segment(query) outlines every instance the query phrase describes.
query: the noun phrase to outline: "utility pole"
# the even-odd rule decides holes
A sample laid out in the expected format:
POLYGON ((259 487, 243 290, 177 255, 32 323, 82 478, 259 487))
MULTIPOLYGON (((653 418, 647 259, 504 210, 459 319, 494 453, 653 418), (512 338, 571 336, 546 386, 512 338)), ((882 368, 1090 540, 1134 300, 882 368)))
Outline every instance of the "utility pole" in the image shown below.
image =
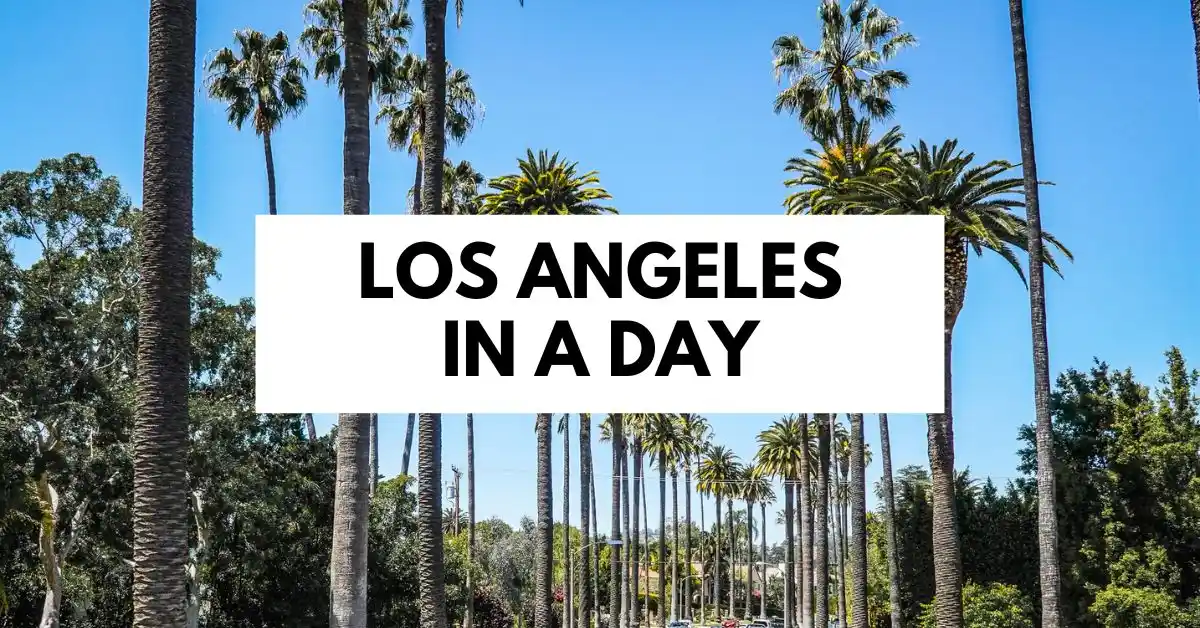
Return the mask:
POLYGON ((458 467, 452 465, 452 472, 454 477, 451 489, 454 502, 453 519, 453 533, 458 536, 460 529, 459 525, 460 517, 460 488, 461 472, 458 467))

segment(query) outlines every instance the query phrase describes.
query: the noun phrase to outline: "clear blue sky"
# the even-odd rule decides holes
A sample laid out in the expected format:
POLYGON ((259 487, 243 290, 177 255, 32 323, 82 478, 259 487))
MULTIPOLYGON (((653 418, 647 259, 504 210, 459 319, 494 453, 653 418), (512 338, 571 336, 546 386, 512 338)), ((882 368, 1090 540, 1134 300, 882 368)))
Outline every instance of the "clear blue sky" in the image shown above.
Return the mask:
MULTIPOLYGON (((794 121, 774 115, 770 43, 784 32, 814 38, 816 0, 735 3, 548 0, 468 0, 464 26, 449 34, 449 59, 471 73, 487 117, 452 157, 471 160, 487 176, 509 172, 527 147, 555 149, 599 173, 623 213, 770 213, 780 211, 784 161, 809 145, 794 121)), ((1200 362, 1200 273, 1197 154, 1200 136, 1192 36, 1184 3, 1151 2, 1137 8, 1116 0, 1061 0, 1027 3, 1027 23, 1040 176, 1058 183, 1042 193, 1044 223, 1077 253, 1066 280, 1051 279, 1048 289, 1052 370, 1088 366, 1093 355, 1152 379, 1161 371, 1161 352, 1173 343, 1200 362)), ((140 200, 148 2, 45 1, 7 5, 0 33, 11 48, 33 55, 3 68, 6 93, 0 104, 0 170, 33 168, 39 159, 77 152, 95 155, 106 172, 118 176, 135 202, 140 200)), ((955 138, 982 158, 1019 159, 1007 2, 882 2, 885 9, 901 18, 921 44, 898 59, 913 85, 896 95, 896 116, 910 140, 955 138)), ((997 259, 973 259, 966 309, 956 328, 954 383, 958 466, 1001 479, 1015 475, 1016 428, 1033 414, 1027 294, 1013 272, 997 259)), ((266 210, 266 187, 260 140, 227 125, 221 104, 196 99, 195 224, 199 236, 223 249, 221 294, 233 298, 253 292, 253 218, 266 210)), ((280 213, 340 213, 342 110, 334 89, 312 82, 308 109, 275 137, 280 213)), ((514 520, 535 510, 532 417, 480 417, 477 421, 478 514, 514 520)), ((200 1, 198 56, 229 44, 235 28, 283 29, 295 39, 302 25, 301 0, 200 1)), ((415 166, 408 156, 389 151, 378 129, 372 138, 372 206, 375 213, 401 212, 415 166)), ((893 463, 927 464, 923 416, 893 416, 893 463)), ((754 436, 775 416, 712 416, 717 436, 744 458, 754 455, 754 436)), ((399 472, 404 418, 385 416, 381 425, 382 472, 399 472)), ((466 463, 463 418, 446 416, 444 454, 446 465, 466 463)), ((608 450, 596 447, 601 522, 607 521, 608 450)), ((866 436, 877 453, 877 426, 870 416, 866 436)))

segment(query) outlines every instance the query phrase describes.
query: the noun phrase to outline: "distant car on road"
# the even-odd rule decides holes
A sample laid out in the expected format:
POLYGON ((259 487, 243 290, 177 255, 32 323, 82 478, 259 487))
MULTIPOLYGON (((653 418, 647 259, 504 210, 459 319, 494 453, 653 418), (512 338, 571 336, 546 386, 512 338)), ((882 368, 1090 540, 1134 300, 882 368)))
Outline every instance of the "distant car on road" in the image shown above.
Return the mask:
POLYGON ((769 621, 764 618, 759 618, 753 620, 749 622, 748 626, 754 628, 769 628, 769 621))
POLYGON ((784 621, 779 618, 771 618, 768 623, 768 628, 784 628, 784 621))
POLYGON ((722 621, 721 624, 721 628, 740 628, 739 622, 735 619, 730 618, 722 621))

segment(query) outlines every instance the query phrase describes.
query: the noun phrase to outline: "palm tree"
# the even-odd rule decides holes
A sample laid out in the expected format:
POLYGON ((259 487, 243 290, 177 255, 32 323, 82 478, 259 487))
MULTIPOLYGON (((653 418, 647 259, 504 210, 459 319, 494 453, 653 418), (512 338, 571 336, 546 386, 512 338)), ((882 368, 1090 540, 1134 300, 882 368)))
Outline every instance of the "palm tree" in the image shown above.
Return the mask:
POLYGON ((563 610, 565 626, 569 627, 573 626, 573 586, 572 577, 573 553, 570 540, 570 468, 570 425, 569 414, 563 413, 557 426, 557 432, 563 435, 564 468, 563 489, 563 517, 562 522, 564 591, 565 593, 563 610))
POLYGON ((851 177, 851 170, 860 177, 880 173, 902 154, 899 144, 904 139, 899 127, 893 127, 873 142, 870 137, 872 128, 869 120, 860 120, 856 124, 852 142, 853 147, 852 160, 846 159, 839 133, 824 139, 821 145, 821 150, 807 149, 804 157, 790 158, 784 171, 795 174, 783 182, 786 186, 803 188, 786 196, 784 204, 788 214, 806 214, 844 191, 844 185, 851 177))
MULTIPOLYGON (((1043 235, 1041 226, 1038 184, 1029 88, 1029 73, 1025 38, 1022 0, 1009 0, 1016 82, 1017 106, 1027 226, 1027 249, 1029 256, 1029 280, 1035 401, 1038 504, 1038 531, 1040 566, 1039 572, 1043 628, 1057 628, 1061 625, 1060 610, 1060 581, 1056 508, 1052 419, 1050 412, 1050 383, 1043 260, 1043 235)), ((1200 0, 1192 0, 1193 25, 1200 35, 1200 0)), ((1196 40, 1197 61, 1200 72, 1200 40, 1196 40)))
POLYGON ((707 449, 699 466, 698 475, 698 486, 701 491, 714 497, 716 504, 715 540, 717 551, 714 563, 714 601, 719 612, 721 598, 720 567, 721 541, 721 501, 730 491, 739 466, 737 456, 729 449, 721 445, 715 445, 707 449))
MULTIPOLYGON (((666 480, 669 467, 674 467, 678 452, 678 426, 672 414, 655 414, 643 415, 640 419, 643 425, 643 444, 645 451, 655 459, 659 474, 659 486, 660 526, 658 536, 659 569, 658 574, 658 617, 661 626, 666 627, 667 614, 665 610, 666 590, 666 575, 664 571, 665 564, 663 560, 667 557, 666 540, 666 480)), ((673 583, 678 581, 673 578, 673 583)))
POLYGON ((847 523, 845 515, 845 509, 847 502, 848 480, 850 466, 849 455, 849 434, 834 413, 831 417, 831 436, 833 475, 828 490, 831 497, 831 512, 834 519, 833 531, 836 558, 837 614, 839 626, 846 625, 847 608, 845 576, 846 572, 846 555, 848 548, 846 540, 847 523))
POLYGON ((151 0, 149 15, 149 59, 143 185, 143 226, 141 231, 139 337, 137 356, 137 411, 133 432, 134 501, 133 506, 133 626, 140 628, 182 628, 186 621, 183 601, 186 597, 185 570, 188 548, 188 485, 187 480, 190 305, 192 266, 192 204, 196 26, 196 0, 151 0))
MULTIPOLYGON (((413 27, 413 21, 407 10, 407 0, 366 0, 366 23, 364 28, 367 51, 368 96, 378 90, 394 89, 402 58, 402 51, 408 48, 407 35, 413 27)), ((343 2, 339 0, 311 0, 303 10, 307 24, 300 34, 300 44, 314 57, 313 66, 315 78, 324 78, 328 83, 337 81, 339 93, 346 91, 343 55, 347 58, 345 46, 349 29, 345 23, 343 2)))
POLYGON ((443 206, 445 212, 454 215, 473 215, 478 213, 479 209, 478 197, 480 187, 485 181, 483 175, 477 172, 469 161, 464 160, 455 165, 450 160, 446 160, 444 173, 443 206))
POLYGON ((577 174, 577 162, 560 161, 558 153, 550 154, 543 149, 536 155, 528 149, 526 159, 518 159, 519 173, 490 179, 488 186, 494 191, 481 195, 482 206, 480 212, 486 214, 561 215, 591 215, 616 213, 615 209, 597 204, 597 201, 612 199, 611 195, 599 185, 599 178, 595 171, 577 174))
POLYGON ((744 466, 736 462, 730 473, 730 482, 727 486, 725 496, 727 503, 727 512, 730 568, 729 575, 729 595, 728 616, 732 618, 736 617, 735 602, 736 574, 736 560, 735 551, 737 538, 735 531, 735 517, 733 504, 735 499, 741 499, 742 481, 744 474, 744 466))
MULTIPOLYGON (((416 157, 416 173, 411 195, 413 202, 414 213, 419 213, 422 207, 421 198, 422 174, 424 168, 423 133, 425 118, 431 96, 428 63, 420 57, 410 53, 403 58, 396 73, 396 79, 381 95, 382 104, 376 116, 377 121, 386 120, 388 143, 393 150, 405 150, 416 157)), ((460 69, 451 69, 447 62, 445 122, 444 127, 445 137, 460 144, 473 128, 478 114, 481 110, 468 74, 460 69)), ((453 213, 448 209, 443 200, 443 213, 453 213)))
MULTIPOLYGON (((801 578, 799 595, 800 603, 800 627, 805 628, 812 628, 813 620, 813 524, 812 473, 814 460, 813 451, 813 442, 809 434, 808 414, 800 413, 797 419, 799 431, 799 441, 802 445, 800 451, 802 459, 799 463, 799 483, 794 487, 799 494, 800 522, 800 543, 802 550, 800 569, 801 578)), ((790 575, 794 581, 794 566, 790 575)), ((797 596, 793 592, 793 605, 797 596)))
MULTIPOLYGON (((623 468, 622 463, 624 456, 624 439, 622 431, 622 414, 609 414, 610 438, 612 446, 612 492, 610 537, 615 540, 621 540, 620 520, 622 486, 621 477, 623 468)), ((620 599, 619 592, 622 578, 621 571, 621 545, 614 545, 610 551, 609 611, 609 628, 620 628, 620 599)))
POLYGON ((886 521, 888 574, 889 578, 889 600, 891 623, 891 628, 902 628, 899 564, 895 520, 895 500, 892 473, 888 419, 885 413, 878 414, 880 430, 880 443, 883 469, 882 486, 883 491, 882 498, 886 521))
POLYGON ((534 614, 535 628, 552 628, 551 607, 553 564, 553 529, 552 506, 551 451, 551 415, 547 413, 538 413, 535 423, 537 443, 537 534, 535 570, 535 587, 534 614))
POLYGON ((298 114, 306 104, 307 95, 304 80, 309 73, 301 58, 292 54, 289 40, 282 30, 269 39, 262 33, 248 28, 234 32, 234 36, 239 48, 238 53, 228 47, 220 49, 208 65, 206 82, 209 96, 226 103, 229 122, 240 130, 247 119, 253 118, 254 132, 262 138, 267 172, 269 215, 277 215, 275 170, 271 138, 286 117, 298 114))
POLYGON ((467 570, 466 581, 467 589, 466 628, 474 628, 474 595, 475 589, 472 575, 474 562, 476 513, 475 502, 474 444, 473 413, 467 413, 466 417, 468 508, 468 523, 467 570))
MULTIPOLYGON (((364 628, 367 620, 367 557, 368 547, 370 414, 339 414, 337 445, 337 480, 335 490, 334 528, 331 559, 331 625, 352 628, 364 628)), ((366 215, 370 206, 369 169, 370 143, 367 31, 368 5, 366 0, 349 0, 344 3, 345 70, 342 77, 345 118, 344 165, 344 213, 351 215, 366 215)), ((438 511, 422 513, 422 519, 438 525, 430 533, 437 538, 439 556, 441 540, 440 505, 438 511)), ((422 580, 442 575, 421 571, 422 580)), ((423 471, 420 479, 427 480, 423 471)))
POLYGON ((908 86, 907 74, 883 66, 901 50, 917 43, 911 34, 899 31, 900 22, 866 0, 852 0, 844 13, 839 0, 823 0, 818 12, 822 30, 819 46, 809 49, 797 35, 780 36, 773 44, 775 73, 778 77, 790 81, 775 99, 775 110, 797 114, 813 138, 820 141, 841 130, 844 154, 851 155, 856 107, 865 117, 880 120, 891 115, 893 108, 890 98, 891 90, 908 86))
MULTIPOLYGON (((698 459, 705 443, 708 427, 706 419, 694 413, 683 413, 679 415, 680 454, 685 476, 685 540, 684 556, 686 561, 684 588, 684 619, 690 620, 692 616, 691 610, 692 596, 690 570, 693 553, 692 520, 691 515, 692 493, 692 464, 694 459, 698 459)), ((703 586, 700 593, 703 597, 703 586)))
POLYGON ((763 565, 762 574, 762 586, 760 598, 760 617, 766 617, 767 582, 767 547, 766 542, 768 521, 766 511, 768 505, 774 503, 776 496, 770 482, 767 479, 768 475, 759 470, 756 473, 754 489, 761 512, 761 524, 762 528, 760 544, 760 559, 763 565))
POLYGON ((379 460, 378 451, 378 413, 372 413, 369 420, 369 471, 370 479, 368 485, 368 496, 374 496, 379 476, 378 467, 379 460))
POLYGON ((581 413, 579 433, 580 465, 580 505, 581 539, 584 544, 581 560, 582 571, 579 612, 580 616, 579 628, 589 628, 592 605, 592 583, 595 576, 593 572, 593 554, 595 541, 592 536, 593 531, 590 525, 590 508, 589 491, 592 484, 591 434, 591 418, 589 413, 581 413))
POLYGON ((795 584, 796 580, 794 530, 794 483, 805 467, 808 446, 801 429, 801 420, 790 416, 774 422, 772 426, 758 435, 759 449, 756 456, 756 466, 762 473, 781 479, 784 487, 784 525, 785 531, 784 622, 786 628, 791 628, 795 612, 795 584))
POLYGON ((817 429, 818 455, 817 460, 817 480, 814 488, 815 502, 813 509, 814 514, 813 563, 813 589, 812 596, 813 604, 814 626, 822 628, 828 623, 828 599, 829 533, 828 528, 830 471, 830 437, 831 415, 827 413, 816 413, 815 418, 817 429))
POLYGON ((850 615, 852 628, 867 628, 867 579, 866 495, 863 414, 852 412, 849 416, 850 430, 850 464, 851 474, 849 491, 850 513, 849 531, 850 539, 848 556, 850 564, 852 592, 850 615))
MULTIPOLYGON (((746 503, 746 516, 747 566, 745 604, 744 616, 747 620, 753 617, 752 601, 753 597, 754 566, 756 562, 753 544, 755 530, 754 523, 754 506, 758 503, 764 492, 770 490, 770 485, 766 477, 757 466, 748 465, 743 468, 740 496, 746 503)), ((761 597, 765 600, 765 586, 761 593, 761 597)), ((765 535, 760 539, 765 546, 765 535)))
MULTIPOLYGON (((1022 178, 1001 178, 1017 166, 1001 160, 973 166, 974 154, 957 150, 957 140, 949 140, 931 149, 923 141, 881 175, 855 178, 846 183, 846 193, 814 208, 814 212, 931 215, 945 216, 945 300, 944 343, 945 369, 945 413, 928 415, 928 436, 932 486, 936 615, 939 626, 962 627, 961 569, 954 496, 954 468, 951 372, 952 338, 954 325, 963 306, 967 281, 968 247, 980 256, 985 249, 995 252, 1010 263, 1024 282, 1024 272, 1013 249, 1028 249, 1030 229, 1027 220, 1012 211, 1026 205, 1016 194, 1023 184, 1022 178)), ((1041 232, 1041 239, 1070 259, 1072 254, 1048 232, 1041 232)), ((1044 249, 1039 257, 1056 273, 1062 274, 1052 254, 1044 249)))
MULTIPOLYGON (((623 527, 626 541, 626 559, 622 563, 619 590, 610 590, 610 597, 619 595, 620 624, 628 627, 630 620, 630 582, 637 577, 638 545, 637 526, 630 527, 630 504, 629 451, 630 435, 634 436, 634 450, 638 446, 636 422, 638 415, 621 415, 622 429, 621 456, 616 479, 619 485, 618 520, 623 527)), ((610 413, 605 420, 601 422, 601 443, 614 439, 616 415, 610 413)), ((641 457, 635 456, 635 468, 641 457)), ((635 503, 639 495, 635 490, 634 497, 635 503)), ((633 587, 636 599, 636 582, 633 587)), ((633 513, 636 520, 637 509, 633 513)))

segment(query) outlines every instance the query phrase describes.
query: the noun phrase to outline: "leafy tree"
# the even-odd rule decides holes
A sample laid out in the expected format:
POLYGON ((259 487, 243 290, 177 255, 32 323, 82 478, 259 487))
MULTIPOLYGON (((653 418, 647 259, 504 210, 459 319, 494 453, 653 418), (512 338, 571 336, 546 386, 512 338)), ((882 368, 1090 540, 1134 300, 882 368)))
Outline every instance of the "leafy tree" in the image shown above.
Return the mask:
POLYGON ((550 154, 544 150, 535 155, 528 149, 526 158, 518 160, 519 173, 492 178, 488 184, 491 191, 480 196, 482 214, 549 215, 581 215, 614 214, 616 210, 596 203, 613 197, 599 185, 599 179, 595 171, 578 174, 576 162, 560 161, 558 153, 550 154))
MULTIPOLYGON (((969 628, 1034 628, 1032 607, 1028 598, 1015 586, 998 583, 989 583, 983 586, 970 581, 963 589, 964 627, 969 628)), ((918 624, 919 628, 936 628, 937 622, 933 604, 926 606, 918 624)))

